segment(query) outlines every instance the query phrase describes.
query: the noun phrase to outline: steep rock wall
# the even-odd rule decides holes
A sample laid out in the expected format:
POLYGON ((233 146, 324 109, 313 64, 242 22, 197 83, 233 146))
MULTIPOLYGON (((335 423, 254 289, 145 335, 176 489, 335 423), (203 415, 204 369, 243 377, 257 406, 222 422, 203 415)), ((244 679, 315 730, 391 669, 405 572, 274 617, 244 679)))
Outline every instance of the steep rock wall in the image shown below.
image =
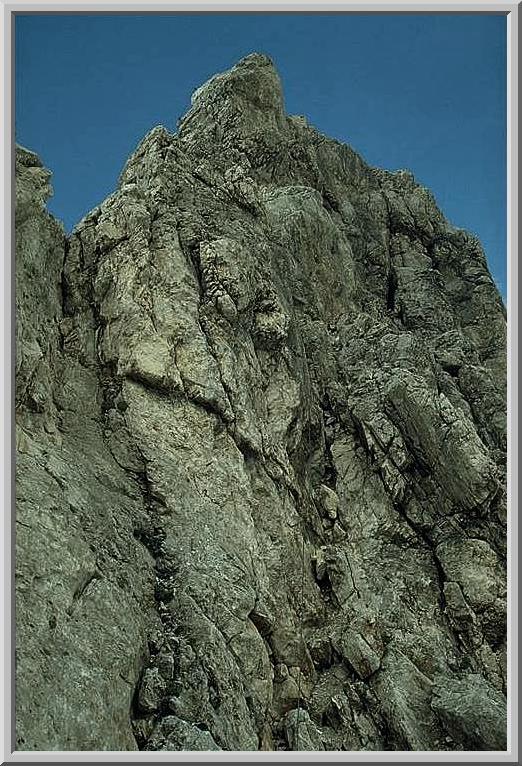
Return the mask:
POLYGON ((68 240, 43 207, 48 177, 35 156, 21 148, 17 154, 18 433, 17 720, 20 749, 272 750, 506 749, 505 312, 477 239, 447 224, 429 192, 406 173, 371 169, 351 148, 320 134, 301 117, 287 117, 278 75, 267 57, 255 53, 198 89, 176 135, 159 126, 148 134, 124 167, 117 191, 81 221, 68 240))

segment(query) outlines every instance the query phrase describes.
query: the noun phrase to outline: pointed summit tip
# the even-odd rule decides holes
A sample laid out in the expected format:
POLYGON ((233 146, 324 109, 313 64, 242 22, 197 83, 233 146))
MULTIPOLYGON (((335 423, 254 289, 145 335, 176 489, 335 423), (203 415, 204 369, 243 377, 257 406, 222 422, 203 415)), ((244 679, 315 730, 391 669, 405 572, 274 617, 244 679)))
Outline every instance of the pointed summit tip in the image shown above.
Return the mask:
POLYGON ((264 53, 254 52, 242 58, 231 68, 215 75, 194 91, 191 100, 192 105, 213 104, 214 106, 225 100, 240 99, 263 108, 282 110, 283 106, 282 86, 275 66, 271 58, 264 53))
POLYGON ((257 66, 262 67, 271 67, 275 72, 276 70, 275 65, 271 58, 267 55, 263 53, 259 52, 252 52, 238 61, 234 68, 237 67, 253 67, 257 66))
POLYGON ((254 52, 242 58, 231 68, 221 73, 216 74, 193 92, 191 99, 191 109, 179 123, 179 136, 194 145, 199 144, 202 148, 217 142, 232 140, 232 136, 243 138, 259 131, 285 131, 286 119, 281 82, 275 66, 271 58, 264 53, 254 52))

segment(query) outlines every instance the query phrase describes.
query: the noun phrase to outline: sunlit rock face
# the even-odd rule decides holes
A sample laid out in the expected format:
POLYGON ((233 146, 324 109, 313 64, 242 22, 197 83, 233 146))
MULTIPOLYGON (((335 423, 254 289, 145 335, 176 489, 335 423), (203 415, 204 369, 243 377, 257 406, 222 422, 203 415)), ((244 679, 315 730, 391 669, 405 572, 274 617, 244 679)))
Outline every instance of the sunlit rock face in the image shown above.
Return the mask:
POLYGON ((156 126, 128 159, 116 191, 66 235, 45 209, 49 175, 33 153, 18 147, 16 230, 17 288, 17 748, 25 750, 499 750, 506 749, 506 524, 505 520, 506 376, 505 311, 477 240, 447 223, 431 195, 405 171, 391 173, 371 168, 352 149, 319 133, 301 117, 286 116, 279 77, 268 57, 255 53, 197 90, 176 134, 156 126))

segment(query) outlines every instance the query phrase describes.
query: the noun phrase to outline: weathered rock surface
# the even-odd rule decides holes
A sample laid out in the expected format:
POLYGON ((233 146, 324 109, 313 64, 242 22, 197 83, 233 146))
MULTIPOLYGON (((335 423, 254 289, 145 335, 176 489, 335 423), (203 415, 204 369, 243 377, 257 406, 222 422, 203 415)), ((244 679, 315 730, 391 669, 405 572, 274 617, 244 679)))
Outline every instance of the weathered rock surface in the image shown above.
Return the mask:
POLYGON ((255 53, 197 90, 176 135, 159 126, 145 137, 123 170, 117 191, 81 221, 68 239, 45 209, 49 174, 28 150, 17 149, 17 748, 28 750, 283 750, 504 749, 506 745, 505 312, 477 239, 447 224, 429 192, 408 173, 373 170, 349 147, 323 136, 300 118, 285 115, 279 78, 269 58, 255 53))

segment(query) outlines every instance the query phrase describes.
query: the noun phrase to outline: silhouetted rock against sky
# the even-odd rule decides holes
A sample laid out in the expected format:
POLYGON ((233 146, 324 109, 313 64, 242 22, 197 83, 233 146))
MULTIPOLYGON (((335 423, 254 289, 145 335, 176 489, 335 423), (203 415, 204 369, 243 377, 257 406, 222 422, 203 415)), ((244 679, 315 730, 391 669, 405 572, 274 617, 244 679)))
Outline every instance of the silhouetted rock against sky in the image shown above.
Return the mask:
POLYGON ((255 53, 198 89, 176 135, 156 126, 127 161, 117 191, 81 221, 69 238, 44 208, 49 174, 31 152, 17 148, 17 733, 19 750, 133 750, 433 750, 506 749, 505 311, 477 240, 448 224, 429 193, 408 172, 390 173, 370 168, 352 149, 318 133, 302 117, 286 116, 279 78, 268 58, 255 53))

